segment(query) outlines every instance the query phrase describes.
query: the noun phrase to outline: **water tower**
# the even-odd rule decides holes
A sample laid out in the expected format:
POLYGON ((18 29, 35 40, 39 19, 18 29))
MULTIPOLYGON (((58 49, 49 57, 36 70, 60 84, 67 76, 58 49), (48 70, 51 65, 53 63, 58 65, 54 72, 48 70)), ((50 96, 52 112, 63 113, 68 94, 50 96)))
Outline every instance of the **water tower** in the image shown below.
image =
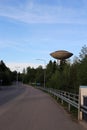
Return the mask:
POLYGON ((52 52, 50 55, 54 58, 58 60, 60 60, 60 65, 62 69, 63 64, 64 64, 66 59, 70 58, 70 57, 74 54, 65 50, 57 50, 59 51, 52 52))

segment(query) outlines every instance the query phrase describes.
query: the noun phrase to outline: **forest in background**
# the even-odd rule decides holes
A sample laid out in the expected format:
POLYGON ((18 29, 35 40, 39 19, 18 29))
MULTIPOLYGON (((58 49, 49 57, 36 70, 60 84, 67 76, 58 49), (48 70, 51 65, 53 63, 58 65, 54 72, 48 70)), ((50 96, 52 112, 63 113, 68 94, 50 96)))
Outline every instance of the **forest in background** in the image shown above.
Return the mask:
POLYGON ((80 54, 79 52, 79 57, 74 56, 73 62, 72 64, 70 60, 66 60, 64 64, 62 66, 62 70, 61 67, 56 61, 49 61, 49 62, 46 66, 46 68, 44 68, 41 66, 39 66, 39 67, 35 69, 35 68, 28 67, 25 72, 25 70, 24 69, 23 76, 23 82, 28 84, 35 85, 39 85, 44 86, 44 73, 45 75, 45 79, 46 87, 57 89, 60 89, 66 91, 78 93, 79 87, 81 85, 86 85, 87 87, 87 48, 85 44, 82 48, 80 54))
MULTIPOLYGON (((7 84, 7 86, 12 84, 12 83, 17 81, 17 71, 12 72, 5 64, 2 59, 0 62, 0 86, 6 86, 7 84)), ((20 78, 22 77, 20 73, 18 74, 19 76, 19 82, 21 79, 20 78)))
POLYGON ((79 57, 74 56, 73 63, 71 63, 71 61, 69 59, 65 61, 61 68, 61 66, 54 60, 55 61, 49 61, 49 62, 46 66, 46 68, 44 68, 41 66, 40 66, 36 68, 31 68, 30 66, 23 70, 23 73, 17 73, 17 71, 11 72, 11 70, 7 67, 3 61, 0 61, 0 85, 7 85, 11 84, 15 81, 16 83, 17 79, 17 75, 18 77, 18 81, 20 81, 24 83, 36 86, 44 86, 44 74, 45 76, 45 82, 46 87, 57 89, 60 89, 65 91, 74 92, 78 93, 79 86, 82 85, 86 85, 87 87, 87 48, 85 44, 82 48, 80 54, 79 52, 79 57))

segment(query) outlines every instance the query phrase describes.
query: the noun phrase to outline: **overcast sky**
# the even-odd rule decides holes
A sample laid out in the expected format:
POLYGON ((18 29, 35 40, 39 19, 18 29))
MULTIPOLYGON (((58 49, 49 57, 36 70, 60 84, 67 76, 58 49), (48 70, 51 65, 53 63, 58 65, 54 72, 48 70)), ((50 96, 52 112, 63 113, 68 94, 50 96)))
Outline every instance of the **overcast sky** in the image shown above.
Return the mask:
POLYGON ((2 60, 8 65, 12 68, 18 68, 18 67, 22 68, 27 65, 30 66, 34 65, 35 66, 40 64, 44 64, 43 61, 38 61, 35 59, 44 59, 47 63, 52 59, 50 55, 49 54, 54 51, 59 50, 66 50, 71 52, 75 55, 73 56, 78 56, 81 49, 84 44, 87 45, 87 0, 0 0, 0 60, 2 60))

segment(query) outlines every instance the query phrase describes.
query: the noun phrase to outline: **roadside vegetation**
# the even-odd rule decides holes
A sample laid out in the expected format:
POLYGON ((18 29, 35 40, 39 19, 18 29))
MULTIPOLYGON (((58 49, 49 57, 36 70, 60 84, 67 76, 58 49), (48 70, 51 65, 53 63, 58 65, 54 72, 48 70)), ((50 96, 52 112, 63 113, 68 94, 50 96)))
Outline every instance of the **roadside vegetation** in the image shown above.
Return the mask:
MULTIPOLYGON (((9 85, 13 84, 12 83, 17 81, 17 80, 22 82, 26 84, 29 84, 36 87, 37 86, 44 86, 44 73, 45 75, 45 86, 49 88, 57 89, 70 92, 73 93, 77 93, 78 95, 79 90, 79 86, 82 85, 86 85, 87 87, 87 49, 86 45, 84 45, 81 50, 78 57, 75 56, 72 63, 70 60, 66 60, 62 65, 61 67, 55 60, 53 61, 50 60, 48 64, 47 63, 46 68, 44 68, 41 66, 40 66, 36 68, 31 68, 30 66, 23 70, 23 73, 17 73, 17 71, 11 72, 9 68, 7 67, 3 61, 0 61, 0 86, 9 85)), ((72 107, 70 112, 73 118, 76 119, 77 119, 78 111, 76 108, 72 107)), ((66 105, 68 104, 64 102, 63 105, 63 106, 65 109, 69 106, 66 105)), ((61 101, 59 98, 58 102, 61 103, 61 101)))
POLYGON ((70 92, 78 93, 79 86, 82 85, 87 85, 87 48, 85 44, 82 48, 80 54, 79 52, 79 57, 74 56, 73 62, 72 64, 70 60, 66 60, 66 61, 63 65, 61 70, 61 66, 55 61, 49 61, 49 62, 46 66, 45 71, 44 68, 41 66, 40 66, 37 68, 36 69, 29 67, 26 69, 26 73, 25 70, 23 74, 22 73, 23 78, 23 82, 26 83, 34 85, 38 85, 43 86, 44 80, 44 71, 45 73, 46 87, 57 89, 58 89, 70 92))
MULTIPOLYGON (((58 65, 58 64, 55 60, 53 61, 49 61, 49 62, 46 66, 46 68, 44 68, 41 66, 40 66, 36 68, 31 68, 30 66, 23 70, 23 73, 18 73, 18 81, 22 81, 24 83, 36 86, 44 86, 44 75, 45 73, 45 77, 46 87, 57 89, 58 89, 70 92, 78 93, 79 86, 82 85, 87 85, 87 47, 85 44, 82 48, 80 54, 79 52, 79 57, 74 56, 73 62, 69 61, 71 60, 66 60, 62 66, 58 65)), ((12 83, 12 82, 17 80, 17 71, 11 72, 9 68, 7 67, 3 61, 0 61, 0 85, 8 85, 12 83)))
MULTIPOLYGON (((15 81, 17 80, 17 71, 11 72, 11 71, 5 64, 1 59, 0 64, 0 86, 5 86, 10 85, 15 81)), ((20 73, 18 74, 19 76, 19 81, 21 78, 20 73)))

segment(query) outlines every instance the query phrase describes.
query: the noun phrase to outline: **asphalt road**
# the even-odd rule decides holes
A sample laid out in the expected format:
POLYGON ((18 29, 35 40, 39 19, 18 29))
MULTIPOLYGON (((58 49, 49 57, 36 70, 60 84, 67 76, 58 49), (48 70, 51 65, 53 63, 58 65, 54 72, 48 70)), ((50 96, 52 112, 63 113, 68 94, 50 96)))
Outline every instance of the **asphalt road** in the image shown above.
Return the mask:
MULTIPOLYGON (((14 89, 9 92, 6 92, 11 94, 11 92, 13 93, 17 92, 16 96, 11 96, 15 98, 11 98, 10 96, 10 100, 6 101, 0 105, 0 130, 86 130, 84 127, 77 122, 72 120, 71 116, 51 97, 47 94, 37 89, 27 86, 23 88, 20 87, 20 89, 16 88, 17 90, 14 89), (20 90, 21 92, 18 91, 20 90), (15 92, 13 92, 14 90, 15 92)), ((3 93, 2 95, 4 95, 4 91, 3 93)), ((1 99, 5 100, 3 98, 1 99)), ((4 96, 0 96, 2 97, 4 96)))
POLYGON ((25 91, 25 88, 21 85, 23 84, 19 84, 19 86, 15 85, 4 87, 2 87, 4 88, 0 90, 0 106, 10 101, 16 97, 21 94, 25 91))

